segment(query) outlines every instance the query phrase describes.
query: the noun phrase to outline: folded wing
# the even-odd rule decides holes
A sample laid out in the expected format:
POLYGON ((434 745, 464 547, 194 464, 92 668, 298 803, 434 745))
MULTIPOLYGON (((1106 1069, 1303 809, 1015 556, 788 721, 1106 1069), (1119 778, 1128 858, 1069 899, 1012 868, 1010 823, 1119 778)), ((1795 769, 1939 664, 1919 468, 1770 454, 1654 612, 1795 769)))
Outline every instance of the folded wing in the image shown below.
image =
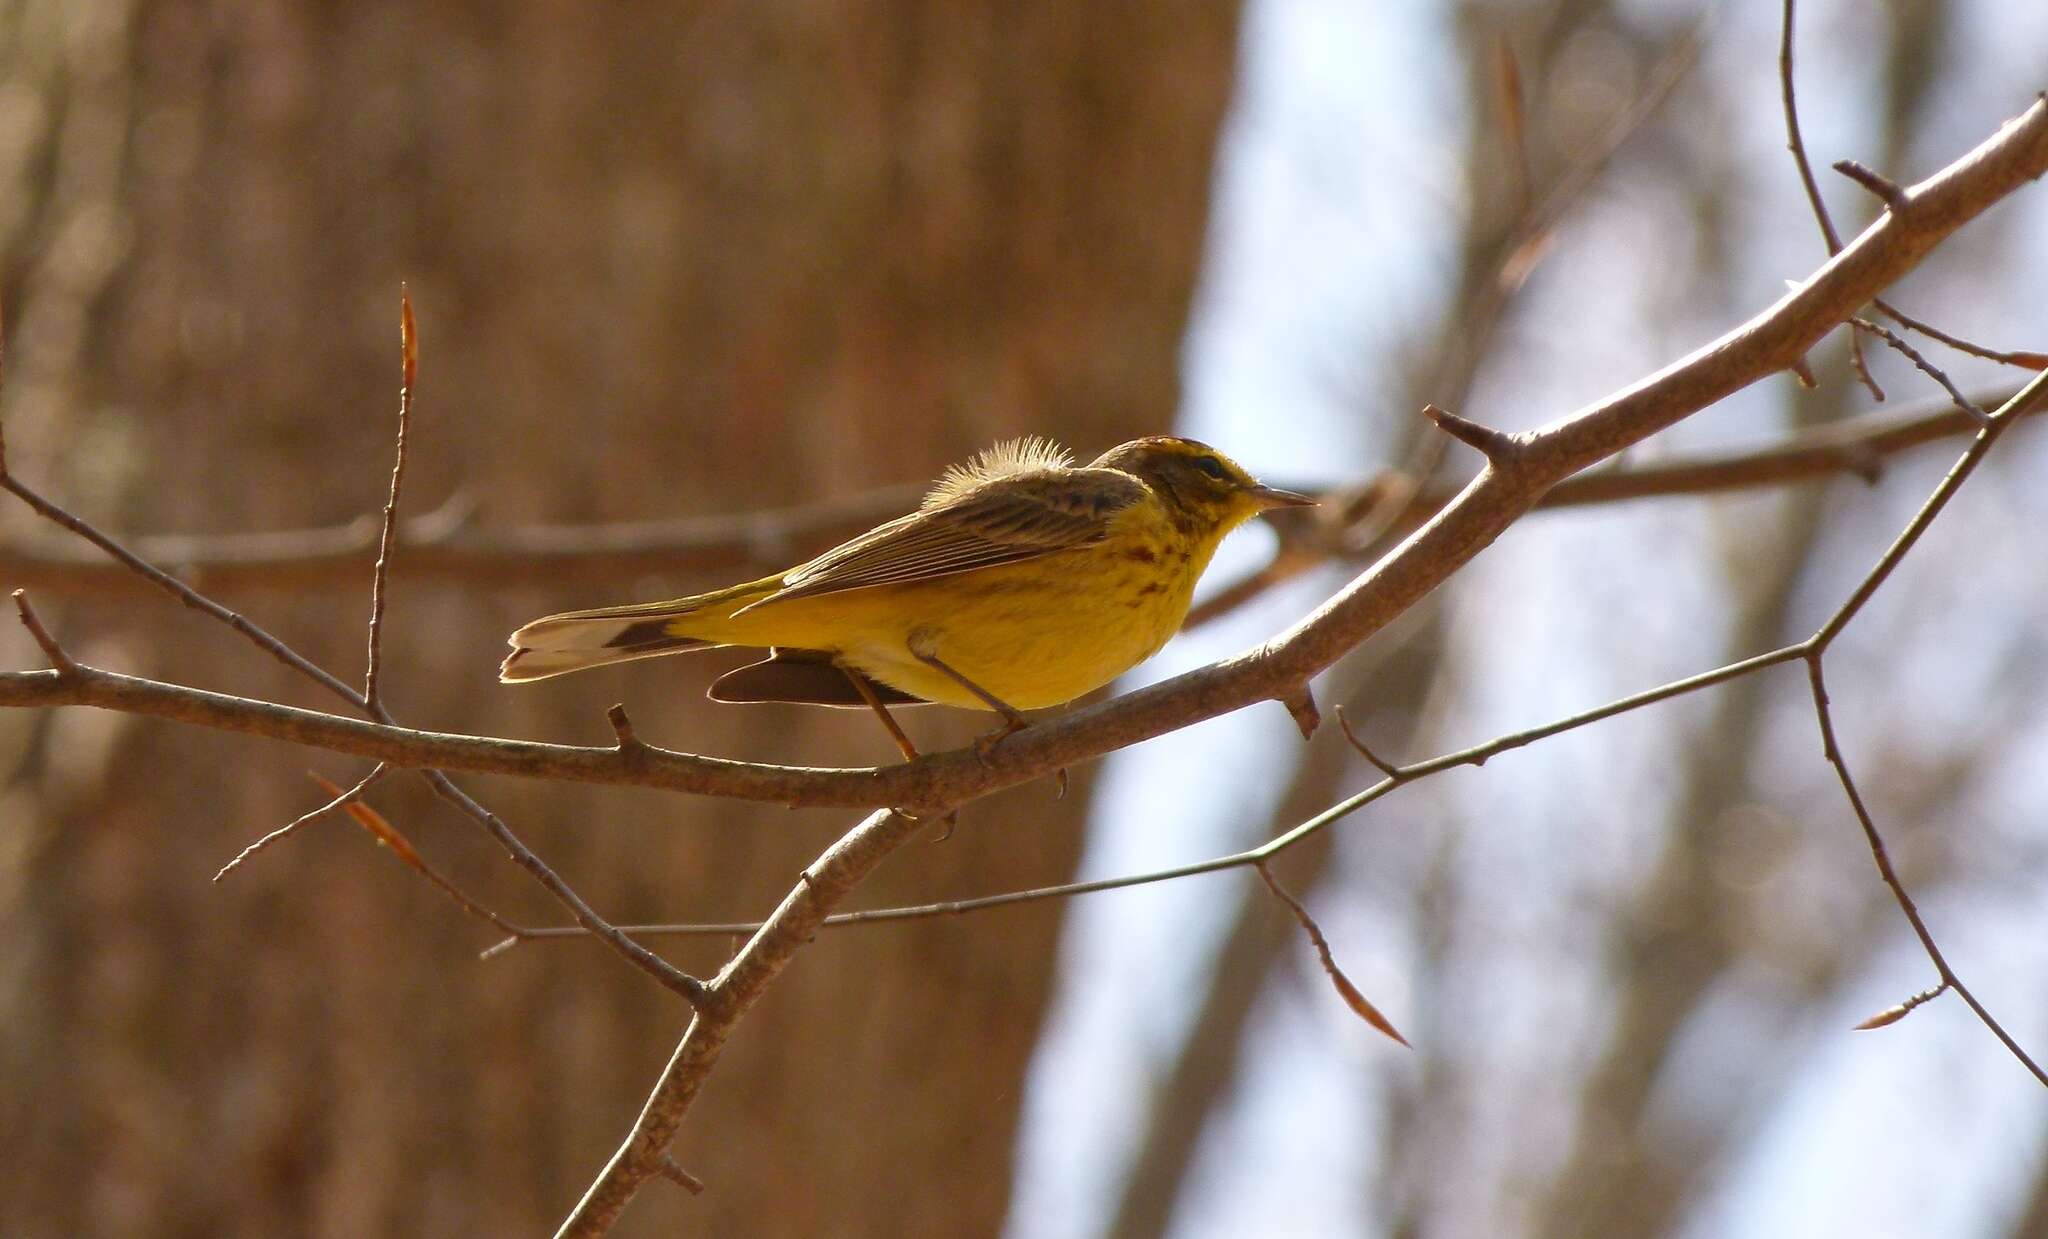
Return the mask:
POLYGON ((1115 515, 1143 499, 1147 491, 1138 480, 1117 470, 1085 469, 1008 478, 963 494, 881 526, 794 569, 783 578, 783 587, 742 610, 793 599, 881 585, 910 583, 1032 559, 1101 541, 1115 515))

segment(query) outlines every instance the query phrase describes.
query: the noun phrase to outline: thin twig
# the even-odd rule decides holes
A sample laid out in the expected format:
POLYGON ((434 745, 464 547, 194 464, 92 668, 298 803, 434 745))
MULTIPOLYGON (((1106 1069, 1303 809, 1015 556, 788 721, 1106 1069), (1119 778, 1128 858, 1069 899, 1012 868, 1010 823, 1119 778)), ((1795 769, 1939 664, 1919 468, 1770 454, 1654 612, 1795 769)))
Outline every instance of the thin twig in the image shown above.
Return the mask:
POLYGON ((47 629, 34 609, 25 589, 14 589, 11 594, 21 622, 60 678, 76 674, 79 667, 47 629))
POLYGON ((2048 354, 2021 350, 1996 350, 1954 335, 1901 311, 1887 301, 1879 299, 1876 303, 1885 314, 1907 328, 1963 353, 1994 362, 2031 371, 2037 371, 2048 367, 2048 354))
POLYGON ((2048 401, 2048 369, 2044 371, 1988 416, 1987 422, 1920 509, 1851 596, 1810 639, 1815 649, 1824 650, 1870 599, 1978 465, 1993 442, 2009 427, 2048 401))
POLYGON ((1812 696, 1826 760, 1834 768, 1846 798, 1860 826, 1881 877, 1947 988, 1952 989, 2005 1047, 2043 1085, 2048 1087, 2048 1075, 1967 987, 1952 969, 1891 863, 1885 843, 1857 787, 1835 735, 1830 705, 1824 682, 1819 651, 1807 659, 1812 696))
POLYGON ((1921 353, 1898 335, 1882 325, 1860 317, 1854 317, 1849 320, 1853 328, 1875 335, 1904 356, 1918 369, 1937 383, 1946 391, 1954 404, 1980 424, 1988 422, 1989 416, 1984 409, 1969 400, 1943 370, 1935 366, 1921 353))
POLYGON ((269 832, 247 845, 212 877, 212 881, 218 882, 253 856, 302 827, 334 810, 343 807, 360 795, 389 769, 387 765, 380 763, 351 788, 344 790, 337 789, 330 793, 331 798, 320 806, 269 832))
POLYGON ((380 705, 381 642, 389 567, 395 547, 397 516, 407 458, 407 447, 417 370, 417 341, 413 310, 406 284, 401 283, 401 348, 402 372, 394 466, 380 527, 377 559, 374 567, 368 627, 364 701, 372 710, 380 705))
POLYGON ((1371 764, 1390 780, 1398 782, 1408 777, 1400 768, 1380 758, 1354 731, 1340 704, 1333 708, 1341 730, 1348 743, 1371 764))
POLYGON ((1950 966, 1889 859, 1884 840, 1861 795, 1837 740, 1823 672, 1823 658, 1835 639, 1891 575, 2007 428, 2048 396, 2048 369, 2044 371, 1987 419, 1983 429, 1844 603, 1803 643, 1811 693, 1825 757, 1833 767, 1883 880, 1946 986, 1954 990, 2008 1051, 2045 1086, 2048 1075, 1984 1006, 1950 966))
MULTIPOLYGON (((1842 243, 1823 198, 1805 148, 1798 116, 1794 82, 1795 0, 1783 0, 1779 57, 1779 71, 1782 108, 1787 131, 1787 143, 1812 212, 1822 232, 1828 254, 1832 257, 1841 251, 1842 243)), ((1851 367, 1874 400, 1884 402, 1886 395, 1869 371, 1860 340, 1852 333, 1850 339, 1851 367)), ((1808 386, 1812 386, 1810 372, 1801 379, 1808 386)))
MULTIPOLYGON (((1840 241, 1817 184, 1800 133, 1793 80, 1794 0, 1783 0, 1780 57, 1781 92, 1790 148, 1814 216, 1819 223, 1831 255, 1840 249, 1840 241)), ((2048 369, 2048 354, 1995 350, 1948 333, 1902 311, 1883 297, 1872 297, 1877 309, 1903 326, 1967 354, 1995 362, 2031 370, 2048 369)), ((1890 210, 1904 207, 1907 193, 1897 184, 1851 159, 1835 162, 1834 169, 1880 198, 1890 210)), ((1870 375, 1858 340, 1851 336, 1852 362, 1861 380, 1881 402, 1885 397, 1870 375)))
POLYGON ((1512 44, 1503 33, 1494 39, 1493 76, 1496 107, 1502 130, 1502 142, 1508 153, 1510 191, 1518 211, 1526 213, 1531 207, 1533 178, 1527 140, 1527 112, 1521 72, 1512 44))

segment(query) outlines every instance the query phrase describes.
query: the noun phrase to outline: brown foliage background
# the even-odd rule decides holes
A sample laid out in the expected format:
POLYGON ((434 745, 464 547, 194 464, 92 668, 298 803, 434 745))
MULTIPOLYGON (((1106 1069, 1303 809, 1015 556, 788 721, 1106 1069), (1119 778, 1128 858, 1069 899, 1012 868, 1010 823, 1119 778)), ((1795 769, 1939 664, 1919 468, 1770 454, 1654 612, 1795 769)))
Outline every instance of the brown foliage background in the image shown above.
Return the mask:
MULTIPOLYGON (((397 281, 411 281, 424 355, 407 500, 417 513, 461 494, 482 522, 636 519, 741 510, 920 479, 1005 432, 1051 432, 1087 452, 1166 425, 1235 35, 1227 6, 894 6, 865 20, 827 6, 263 5, 46 1, 12 6, 0 110, 12 464, 114 530, 244 532, 344 522, 378 505, 389 466, 397 281)), ((82 714, 0 718, 6 796, 0 1212, 10 1233, 533 1233, 557 1221, 621 1134, 684 1019, 674 999, 594 948, 545 947, 479 966, 483 933, 333 820, 213 887, 210 873, 252 835, 318 802, 289 753, 223 751, 213 738, 82 714)), ((716 1149, 718 1193, 642 1201, 625 1233, 670 1233, 684 1218, 714 1234, 987 1233, 1005 1210, 1015 1102, 1043 1003, 1061 909, 1045 905, 983 924, 845 936, 817 944, 730 1053, 678 1156, 716 1149)), ((774 709, 708 711, 701 660, 518 692, 493 682, 504 632, 542 610, 697 590, 711 580, 618 580, 611 592, 409 586, 400 563, 387 642, 386 699, 406 722, 582 740, 606 736, 602 707, 623 697, 645 736, 715 753, 839 765, 891 757, 871 721, 774 709)), ((508 784, 474 788, 615 920, 758 916, 843 823, 834 815, 508 784)), ((310 705, 307 688, 175 609, 152 600, 52 614, 82 654, 207 686, 310 705)), ((950 889, 987 872, 1037 883, 1069 872, 1085 798, 1032 789, 1000 799, 946 846, 918 847, 874 885, 878 898, 950 889)), ((393 779, 378 804, 475 892, 522 920, 553 920, 554 909, 419 784, 393 779)), ((231 598, 346 678, 362 659, 357 593, 231 598)), ((963 739, 971 721, 914 722, 933 741, 963 739)), ((680 950, 685 967, 715 967, 718 945, 680 950)))

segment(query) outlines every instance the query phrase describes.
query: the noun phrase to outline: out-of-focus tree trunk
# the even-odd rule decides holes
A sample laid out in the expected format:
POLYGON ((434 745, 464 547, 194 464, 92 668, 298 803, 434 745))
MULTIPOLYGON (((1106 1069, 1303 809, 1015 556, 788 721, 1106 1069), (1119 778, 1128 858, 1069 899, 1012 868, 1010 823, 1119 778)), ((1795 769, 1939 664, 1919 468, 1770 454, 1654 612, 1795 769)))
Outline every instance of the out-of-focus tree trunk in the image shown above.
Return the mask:
MULTIPOLYGON (((1003 433, 1052 432, 1086 453, 1166 424, 1236 36, 1232 5, 793 6, 266 6, 26 0, 1 20, 0 175, 14 191, 0 208, 11 348, 6 406, 11 465, 114 529, 226 532, 344 521, 382 503, 394 415, 397 280, 411 280, 424 345, 407 508, 419 513, 465 491, 484 520, 619 519, 729 511, 919 478, 1003 433)), ((0 969, 0 1216, 8 1233, 535 1233, 563 1212, 623 1132, 684 1020, 670 995, 589 945, 528 946, 481 965, 487 934, 341 824, 323 822, 214 887, 206 879, 242 842, 318 801, 297 771, 310 761, 344 784, 359 771, 232 738, 79 713, 6 721, 0 969)), ((627 1215, 626 1234, 988 1234, 1002 1219, 1021 1074, 1039 1025, 1059 911, 1044 904, 987 919, 831 934, 810 948, 737 1037, 676 1149, 712 1193, 652 1192, 627 1215)), ((504 632, 543 610, 683 592, 715 581, 619 580, 611 594, 410 587, 400 575, 388 623, 387 702, 417 725, 602 742, 604 705, 623 698, 648 739, 697 751, 797 763, 886 762, 893 751, 867 718, 703 704, 714 655, 511 690, 492 680, 504 632)), ((474 790, 614 920, 764 914, 848 816, 479 780, 474 790)), ((874 901, 1055 881, 1071 869, 1084 794, 1057 804, 1041 785, 973 807, 953 840, 906 852, 867 892, 874 901)), ((79 657, 201 685, 335 708, 225 631, 156 600, 117 613, 45 608, 79 657)), ((384 782, 371 799, 486 902, 525 922, 558 921, 557 910, 414 779, 384 782)), ((257 618, 348 679, 360 671, 364 597, 258 597, 257 618)), ((960 742, 978 719, 909 716, 929 743, 960 742)), ((676 948, 686 967, 715 969, 724 942, 676 948)))

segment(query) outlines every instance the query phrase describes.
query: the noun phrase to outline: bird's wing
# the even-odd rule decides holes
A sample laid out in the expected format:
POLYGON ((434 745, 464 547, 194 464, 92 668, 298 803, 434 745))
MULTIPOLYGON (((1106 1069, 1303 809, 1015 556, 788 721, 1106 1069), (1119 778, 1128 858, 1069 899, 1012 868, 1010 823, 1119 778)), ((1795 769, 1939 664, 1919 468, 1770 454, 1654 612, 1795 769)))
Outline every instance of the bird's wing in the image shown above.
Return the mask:
POLYGON ((1106 536, 1112 517, 1145 497, 1145 487, 1137 479, 1115 470, 1068 470, 1006 477, 880 526, 788 572, 780 590, 750 605, 763 606, 786 600, 888 584, 905 584, 1026 560, 1099 541, 1106 536))

